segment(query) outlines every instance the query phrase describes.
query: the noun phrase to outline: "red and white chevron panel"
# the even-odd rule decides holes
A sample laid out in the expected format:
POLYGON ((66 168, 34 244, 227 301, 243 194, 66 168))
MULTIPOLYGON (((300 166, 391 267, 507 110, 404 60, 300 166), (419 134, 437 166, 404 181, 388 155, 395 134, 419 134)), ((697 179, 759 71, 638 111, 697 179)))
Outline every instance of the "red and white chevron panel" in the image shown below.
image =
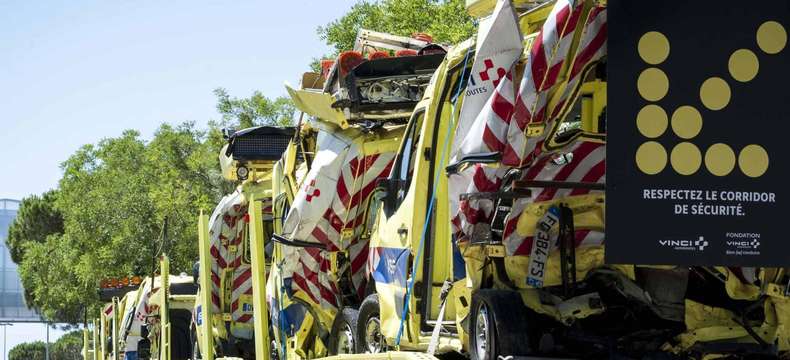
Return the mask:
POLYGON ((507 131, 507 141, 502 161, 504 165, 522 167, 531 161, 530 155, 539 147, 539 137, 526 137, 528 124, 542 124, 545 120, 550 92, 560 80, 559 76, 565 62, 573 40, 573 35, 583 11, 583 2, 572 0, 558 0, 555 5, 531 47, 528 61, 515 102, 515 107, 507 131))
MULTIPOLYGON (((363 293, 367 277, 365 270, 368 253, 368 241, 360 241, 361 227, 365 221, 365 212, 369 197, 375 189, 377 181, 388 176, 394 162, 395 152, 388 152, 363 156, 350 156, 342 167, 335 186, 335 194, 325 194, 335 196, 323 215, 315 225, 306 241, 322 243, 327 246, 328 251, 348 250, 350 258, 352 282, 358 294, 363 293), (340 236, 345 232, 346 238, 340 236)), ((294 273, 294 284, 314 300, 324 305, 336 307, 337 287, 325 276, 329 265, 328 261, 320 251, 313 249, 306 249, 300 252, 300 265, 294 273)), ((320 189, 314 189, 309 185, 301 190, 321 197, 320 189)), ((351 146, 356 154, 356 146, 351 146)))
POLYGON ((337 298, 338 291, 334 283, 329 279, 330 261, 321 250, 314 248, 304 248, 298 250, 299 257, 297 266, 292 275, 293 283, 297 288, 292 290, 301 290, 314 302, 322 307, 329 308, 338 308, 339 302, 337 298))
POLYGON ((564 90, 560 99, 551 111, 551 115, 546 124, 547 128, 551 127, 552 123, 557 120, 561 113, 567 112, 566 104, 570 98, 572 102, 578 94, 578 88, 579 84, 590 65, 601 59, 606 53, 607 29, 607 17, 606 8, 601 6, 596 6, 591 9, 588 15, 580 42, 574 57, 568 76, 568 84, 564 90))
POLYGON ((247 211, 247 205, 241 192, 237 190, 233 193, 226 196, 222 199, 210 217, 209 224, 210 252, 212 256, 211 270, 212 282, 212 312, 221 314, 221 296, 222 292, 220 276, 225 269, 238 267, 242 262, 243 253, 242 238, 244 227, 244 216, 247 211), (235 251, 230 251, 232 246, 235 251))
POLYGON ((367 269, 367 263, 369 255, 369 241, 360 239, 358 236, 348 249, 350 260, 352 283, 359 298, 363 298, 366 285, 371 273, 367 269))
MULTIPOLYGON (((223 271, 232 273, 227 281, 231 282, 230 306, 231 317, 235 323, 249 323, 252 319, 251 309, 243 306, 240 298, 244 295, 252 295, 251 267, 243 262, 244 252, 244 230, 249 220, 247 213, 248 205, 241 192, 237 190, 223 198, 215 209, 210 218, 209 227, 211 262, 211 274, 212 286, 211 290, 212 306, 212 311, 216 313, 224 312, 222 301, 223 297, 220 277, 223 271)), ((272 198, 263 198, 262 220, 272 220, 272 198)))
POLYGON ((249 323, 252 319, 252 308, 244 308, 241 298, 244 295, 252 295, 251 266, 247 264, 242 264, 233 270, 232 282, 231 303, 230 307, 232 320, 237 323, 249 323))
MULTIPOLYGON (((361 230, 360 225, 364 224, 365 207, 368 198, 375 188, 378 180, 385 178, 389 175, 395 156, 395 152, 389 152, 358 157, 352 155, 342 167, 335 186, 336 194, 326 194, 326 196, 335 195, 330 205, 325 211, 323 216, 315 225, 307 241, 321 243, 327 246, 327 251, 337 251, 344 250, 351 245, 351 239, 356 238, 361 230), (344 230, 350 231, 355 235, 350 239, 340 239, 344 230)), ((309 185, 302 190, 315 193, 309 185)))
MULTIPOLYGON (((459 210, 456 217, 452 220, 453 230, 461 241, 472 234, 475 225, 479 223, 490 223, 494 207, 494 202, 489 199, 477 199, 475 200, 461 200, 459 203, 459 210)), ((500 168, 491 168, 480 164, 476 164, 464 171, 471 174, 471 180, 465 193, 495 192, 499 190, 501 186, 501 180, 505 173, 506 169, 500 168)))
MULTIPOLYGON (((522 179, 527 180, 556 181, 599 183, 605 183, 605 145, 586 141, 578 141, 565 150, 566 154, 561 155, 553 154, 545 154, 538 158, 535 162, 526 172, 522 179), (572 159, 568 162, 555 162, 559 155, 572 159)), ((528 204, 552 200, 565 197, 590 193, 590 190, 583 189, 529 188, 533 196, 515 200, 512 208, 506 219, 503 241, 509 256, 518 255, 529 256, 532 244, 531 236, 526 237, 519 235, 516 231, 518 219, 528 204)), ((577 233, 577 246, 603 243, 603 233, 591 232, 580 229, 577 233)))
POLYGON ((510 1, 499 1, 490 18, 481 21, 476 39, 477 45, 464 99, 459 114, 451 155, 454 161, 466 155, 484 152, 499 151, 503 148, 515 98, 515 91, 512 76, 514 66, 523 51, 523 39, 518 22, 518 17, 510 1))

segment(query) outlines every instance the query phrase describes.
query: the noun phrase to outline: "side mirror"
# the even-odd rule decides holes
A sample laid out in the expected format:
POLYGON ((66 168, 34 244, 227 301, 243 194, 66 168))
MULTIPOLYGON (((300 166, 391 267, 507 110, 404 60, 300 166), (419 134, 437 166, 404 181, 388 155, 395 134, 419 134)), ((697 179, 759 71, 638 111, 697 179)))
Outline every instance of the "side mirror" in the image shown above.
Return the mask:
POLYGON ((377 184, 376 192, 381 196, 381 200, 384 211, 387 217, 391 216, 395 211, 399 203, 398 200, 399 194, 401 181, 398 179, 385 178, 387 179, 380 179, 377 184))
POLYGON ((192 272, 193 280, 193 284, 197 287, 199 287, 199 281, 200 267, 200 263, 201 262, 197 261, 193 264, 192 272))

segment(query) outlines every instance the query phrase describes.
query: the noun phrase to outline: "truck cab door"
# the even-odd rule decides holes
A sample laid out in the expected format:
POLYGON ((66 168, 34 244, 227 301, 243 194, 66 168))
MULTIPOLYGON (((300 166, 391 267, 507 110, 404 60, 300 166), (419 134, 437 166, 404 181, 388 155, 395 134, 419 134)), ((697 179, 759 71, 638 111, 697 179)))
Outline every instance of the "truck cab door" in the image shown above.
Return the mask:
POLYGON ((415 199, 424 199, 427 188, 427 163, 418 152, 424 133, 425 108, 418 105, 406 128, 390 177, 384 181, 382 207, 377 220, 377 228, 371 236, 369 259, 371 267, 371 280, 374 281, 380 304, 381 329, 389 344, 393 344, 399 328, 409 276, 413 261, 415 243, 419 241, 419 225, 415 222, 420 221, 424 210, 420 211, 419 206, 424 205, 423 200, 416 204, 415 199))

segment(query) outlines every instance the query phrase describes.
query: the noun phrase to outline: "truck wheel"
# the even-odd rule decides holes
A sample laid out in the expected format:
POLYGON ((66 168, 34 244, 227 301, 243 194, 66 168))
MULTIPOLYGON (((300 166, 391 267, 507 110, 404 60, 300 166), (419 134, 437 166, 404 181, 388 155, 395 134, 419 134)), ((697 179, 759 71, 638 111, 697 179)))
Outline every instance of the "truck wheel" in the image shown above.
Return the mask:
POLYGON ((200 351, 197 339, 193 339, 192 351, 192 355, 191 359, 194 360, 199 360, 202 358, 200 354, 200 351))
POLYGON ((190 338, 192 345, 192 351, 190 359, 193 360, 200 360, 201 358, 200 352, 196 330, 194 326, 192 326, 191 329, 190 334, 190 338))
POLYGON ((371 294, 364 300, 360 306, 356 332, 357 336, 357 353, 380 353, 386 351, 386 342, 384 337, 381 332, 380 310, 378 298, 378 294, 371 294))
POLYGON ((470 314, 470 340, 469 349, 472 360, 496 360, 501 356, 526 355, 531 353, 530 345, 533 340, 528 337, 526 310, 517 292, 483 289, 474 294, 472 298, 472 310, 470 314))
POLYGON ((355 309, 347 307, 338 312, 333 323, 329 339, 329 343, 327 347, 330 355, 351 354, 355 353, 356 340, 355 333, 357 326, 359 312, 355 309))

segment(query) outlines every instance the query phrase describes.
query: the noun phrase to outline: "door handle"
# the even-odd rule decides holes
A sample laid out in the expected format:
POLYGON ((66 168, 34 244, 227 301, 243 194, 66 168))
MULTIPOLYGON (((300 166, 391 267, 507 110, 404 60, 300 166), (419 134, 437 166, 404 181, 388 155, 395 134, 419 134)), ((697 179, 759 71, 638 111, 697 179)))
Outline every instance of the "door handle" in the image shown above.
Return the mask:
POLYGON ((408 233, 408 229, 404 226, 403 226, 397 230, 397 233, 402 237, 406 237, 408 233))

